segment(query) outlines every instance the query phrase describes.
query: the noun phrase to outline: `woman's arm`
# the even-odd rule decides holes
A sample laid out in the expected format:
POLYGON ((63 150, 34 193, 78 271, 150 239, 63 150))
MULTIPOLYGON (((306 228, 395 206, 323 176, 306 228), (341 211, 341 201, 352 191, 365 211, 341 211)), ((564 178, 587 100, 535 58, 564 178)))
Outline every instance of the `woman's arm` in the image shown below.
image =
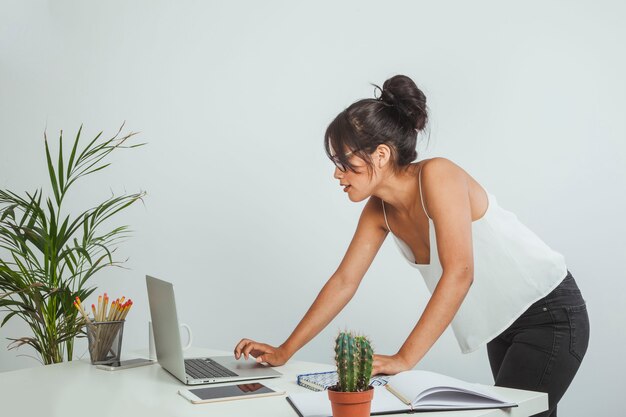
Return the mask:
POLYGON ((395 356, 375 355, 373 374, 394 374, 414 367, 438 339, 451 322, 464 299, 473 281, 473 267, 472 222, 468 178, 465 172, 451 161, 441 158, 435 158, 425 163, 422 168, 422 190, 427 212, 434 221, 438 254, 443 270, 442 275, 418 322, 395 356))
POLYGON ((352 298, 383 242, 388 232, 384 226, 381 201, 375 197, 371 197, 363 210, 354 236, 340 265, 324 286, 305 315, 285 342, 276 348, 270 345, 259 343, 249 339, 242 339, 237 345, 234 351, 235 358, 238 359, 243 355, 247 360, 249 355, 256 357, 257 362, 266 362, 275 366, 282 365, 296 352, 313 338, 330 323, 352 298))

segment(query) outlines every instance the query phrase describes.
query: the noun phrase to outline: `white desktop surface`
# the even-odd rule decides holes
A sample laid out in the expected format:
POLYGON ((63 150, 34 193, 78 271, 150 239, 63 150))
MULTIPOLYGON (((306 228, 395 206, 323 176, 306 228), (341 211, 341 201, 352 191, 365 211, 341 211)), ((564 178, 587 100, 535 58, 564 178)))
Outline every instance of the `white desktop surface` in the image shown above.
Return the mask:
MULTIPOLYGON (((298 417, 296 413, 286 400, 286 395, 263 398, 194 405, 179 395, 178 390, 188 388, 157 364, 116 371, 101 370, 83 360, 0 373, 0 410, 2 415, 13 416, 75 416, 82 415, 91 417, 108 416, 116 417, 125 416, 213 416, 298 417)), ((493 387, 499 393, 520 406, 510 409, 472 410, 449 412, 431 412, 419 413, 424 417, 494 417, 498 416, 525 417, 547 410, 547 395, 542 393, 493 387)), ((332 365, 297 361, 290 361, 286 365, 276 368, 284 376, 260 381, 269 386, 279 388, 289 393, 310 391, 296 384, 296 374, 332 370, 332 365)), ((185 357, 227 355, 231 352, 195 348, 186 352, 185 357)))

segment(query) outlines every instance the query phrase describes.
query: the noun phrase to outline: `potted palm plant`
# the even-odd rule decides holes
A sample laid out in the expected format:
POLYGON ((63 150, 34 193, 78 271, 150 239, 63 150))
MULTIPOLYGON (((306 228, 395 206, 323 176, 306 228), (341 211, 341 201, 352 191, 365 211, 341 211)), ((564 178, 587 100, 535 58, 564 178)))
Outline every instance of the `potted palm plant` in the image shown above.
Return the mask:
POLYGON ((63 203, 73 185, 80 179, 109 167, 105 160, 115 149, 136 147, 144 144, 128 146, 127 142, 136 133, 122 134, 123 124, 116 135, 107 139, 102 138, 102 132, 82 146, 81 139, 82 125, 75 138, 69 155, 64 155, 62 130, 58 142, 58 154, 54 159, 44 133, 46 162, 52 194, 45 197, 42 187, 23 196, 8 190, 0 190, 0 310, 4 315, 0 327, 15 317, 22 319, 30 328, 32 335, 10 339, 9 349, 29 344, 37 353, 43 364, 59 363, 65 359, 72 360, 75 336, 84 335, 83 319, 73 305, 75 298, 85 299, 96 289, 88 282, 98 271, 110 266, 121 266, 125 261, 115 260, 113 255, 119 243, 130 235, 128 226, 106 227, 103 223, 143 198, 145 192, 117 196, 112 195, 101 203, 74 216, 65 213, 63 203))
POLYGON ((338 376, 338 384, 328 389, 328 393, 332 408, 333 417, 369 417, 374 390, 369 384, 372 372, 373 352, 370 341, 364 336, 355 336, 349 332, 341 332, 336 339, 335 346, 335 358, 338 376))

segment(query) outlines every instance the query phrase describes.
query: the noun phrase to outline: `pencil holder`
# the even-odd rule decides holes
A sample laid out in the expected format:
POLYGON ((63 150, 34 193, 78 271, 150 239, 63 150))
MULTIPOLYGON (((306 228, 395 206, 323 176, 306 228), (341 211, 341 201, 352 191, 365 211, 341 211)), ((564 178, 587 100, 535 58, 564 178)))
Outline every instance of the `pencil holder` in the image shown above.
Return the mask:
POLYGON ((100 364, 120 361, 124 321, 93 322, 86 324, 87 329, 88 347, 92 364, 100 364))

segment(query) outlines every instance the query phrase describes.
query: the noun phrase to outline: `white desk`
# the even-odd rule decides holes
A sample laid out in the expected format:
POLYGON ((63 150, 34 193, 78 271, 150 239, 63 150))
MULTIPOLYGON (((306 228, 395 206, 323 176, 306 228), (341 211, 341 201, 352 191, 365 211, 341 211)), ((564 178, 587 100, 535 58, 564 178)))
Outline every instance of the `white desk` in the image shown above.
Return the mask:
MULTIPOLYGON (((89 417, 110 416, 114 417, 139 416, 216 416, 297 417, 296 413, 282 396, 207 404, 193 405, 179 395, 177 390, 186 387, 158 365, 153 365, 117 371, 104 371, 92 366, 85 360, 0 373, 0 414, 7 416, 84 416, 89 417)), ((494 387, 497 391, 520 406, 506 410, 476 410, 449 412, 419 413, 423 417, 525 417, 547 410, 547 394, 494 387)), ((309 390, 296 385, 296 374, 331 370, 333 366, 306 362, 291 361, 284 366, 276 368, 284 375, 280 378, 264 380, 266 384, 280 388, 290 393, 309 390)), ((192 349, 192 356, 229 354, 225 352, 203 349, 192 349)))

